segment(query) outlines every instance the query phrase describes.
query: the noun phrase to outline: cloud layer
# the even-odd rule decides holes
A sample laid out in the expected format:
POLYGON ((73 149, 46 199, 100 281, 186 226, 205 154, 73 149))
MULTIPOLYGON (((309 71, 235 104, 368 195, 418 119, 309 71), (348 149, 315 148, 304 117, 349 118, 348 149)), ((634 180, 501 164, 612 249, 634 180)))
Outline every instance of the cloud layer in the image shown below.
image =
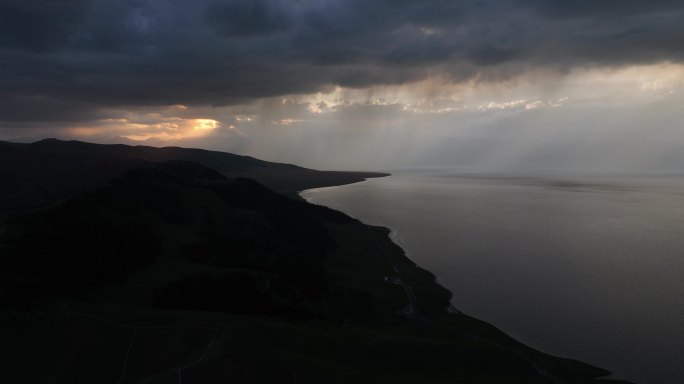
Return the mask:
POLYGON ((452 1, 352 0, 124 0, 2 0, 0 8, 0 128, 91 121, 120 117, 110 115, 112 109, 181 105, 192 106, 235 105, 273 96, 305 94, 331 90, 335 87, 364 88, 380 85, 400 85, 438 76, 448 83, 500 81, 538 70, 565 72, 578 67, 606 67, 663 62, 681 62, 684 58, 684 5, 681 1, 603 0, 452 1))

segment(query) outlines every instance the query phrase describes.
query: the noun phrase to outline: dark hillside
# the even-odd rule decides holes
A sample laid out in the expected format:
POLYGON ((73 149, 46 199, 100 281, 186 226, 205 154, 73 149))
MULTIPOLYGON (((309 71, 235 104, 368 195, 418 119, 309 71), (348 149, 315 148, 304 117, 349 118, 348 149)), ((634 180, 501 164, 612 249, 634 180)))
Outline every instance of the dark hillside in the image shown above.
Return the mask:
POLYGON ((318 171, 285 164, 267 162, 250 157, 221 152, 173 147, 160 148, 144 146, 114 145, 104 145, 75 141, 64 141, 53 139, 48 139, 28 144, 0 142, 0 219, 3 214, 43 205, 75 194, 81 191, 104 185, 113 177, 121 176, 128 170, 168 161, 189 161, 209 167, 230 178, 249 177, 277 191, 292 194, 303 189, 356 182, 368 177, 384 176, 376 173, 338 172, 318 171))
POLYGON ((337 212, 285 197, 247 179, 228 179, 214 170, 194 163, 175 161, 128 171, 126 175, 112 180, 111 185, 83 193, 55 206, 15 217, 8 221, 0 248, 2 268, 2 302, 7 305, 26 304, 43 296, 82 295, 94 288, 122 280, 131 271, 148 266, 160 257, 187 263, 214 267, 215 275, 189 275, 168 285, 163 278, 155 285, 157 304, 175 308, 199 308, 239 312, 261 311, 271 314, 280 311, 274 300, 319 300, 328 291, 322 262, 334 243, 321 220, 349 222, 354 220, 337 212), (201 306, 197 296, 206 299, 201 306), (212 295, 218 296, 211 305, 212 295))

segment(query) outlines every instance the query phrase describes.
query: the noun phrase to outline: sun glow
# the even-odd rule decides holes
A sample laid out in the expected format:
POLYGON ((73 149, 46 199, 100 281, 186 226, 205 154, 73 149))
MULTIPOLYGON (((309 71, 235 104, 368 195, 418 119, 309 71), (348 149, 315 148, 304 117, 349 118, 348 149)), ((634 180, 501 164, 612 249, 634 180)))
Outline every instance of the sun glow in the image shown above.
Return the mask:
POLYGON ((220 127, 220 123, 216 120, 210 119, 194 119, 194 125, 193 130, 199 132, 213 131, 215 129, 219 127, 220 127))
POLYGON ((164 141, 175 141, 185 139, 202 137, 207 135, 221 126, 219 121, 212 119, 185 119, 173 117, 170 122, 161 122, 153 124, 144 124, 129 122, 123 127, 135 130, 136 132, 122 136, 128 139, 136 141, 141 141, 153 139, 164 141))
MULTIPOLYGON (((201 138, 210 134, 222 126, 218 120, 206 118, 187 118, 159 113, 129 113, 124 117, 98 120, 96 125, 72 127, 68 130, 70 135, 75 138, 89 138, 101 136, 106 132, 111 135, 133 141, 153 141, 163 143, 169 143, 189 139, 201 138)), ((179 111, 183 108, 174 108, 179 111)))

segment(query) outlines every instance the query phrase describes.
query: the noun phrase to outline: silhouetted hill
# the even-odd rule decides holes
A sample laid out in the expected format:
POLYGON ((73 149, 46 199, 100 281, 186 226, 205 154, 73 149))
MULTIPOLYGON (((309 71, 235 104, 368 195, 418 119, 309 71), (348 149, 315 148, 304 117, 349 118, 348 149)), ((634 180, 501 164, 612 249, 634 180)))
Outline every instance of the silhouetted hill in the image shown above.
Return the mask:
POLYGON ((354 220, 338 212, 285 197, 247 179, 228 179, 216 171, 198 164, 184 161, 173 161, 127 171, 125 176, 111 180, 110 185, 82 193, 54 206, 17 216, 8 221, 0 245, 0 302, 6 305, 28 305, 39 297, 69 295, 82 296, 96 287, 119 281, 132 271, 152 264, 159 258, 219 268, 215 277, 204 270, 199 285, 190 283, 199 277, 189 275, 166 286, 165 277, 156 282, 157 304, 175 308, 209 309, 236 312, 293 313, 292 307, 279 309, 271 295, 283 302, 291 294, 303 301, 322 297, 329 290, 322 262, 334 243, 322 221, 350 222, 354 220), (269 289, 257 289, 261 283, 270 285, 269 289), (214 301, 206 301, 213 295, 218 295, 214 301), (231 292, 235 293, 233 300, 228 299, 231 292))
POLYGON ((224 172, 266 168, 281 168, 304 169, 293 165, 266 162, 251 157, 222 152, 176 147, 166 147, 134 146, 119 144, 103 145, 77 141, 64 141, 56 139, 45 139, 37 142, 24 145, 34 151, 45 154, 62 155, 104 157, 128 159, 138 159, 153 162, 163 162, 174 160, 192 161, 224 172))
POLYGON ((74 141, 63 141, 55 139, 46 139, 30 144, 0 142, 0 218, 7 211, 15 212, 70 196, 84 190, 104 185, 111 178, 122 175, 129 169, 152 166, 157 163, 169 161, 190 161, 209 167, 228 177, 246 177, 251 178, 277 191, 292 194, 304 189, 355 182, 365 178, 385 175, 376 173, 318 171, 285 164, 267 162, 250 157, 221 152, 173 147, 160 148, 144 146, 131 146, 119 144, 105 145, 74 141))

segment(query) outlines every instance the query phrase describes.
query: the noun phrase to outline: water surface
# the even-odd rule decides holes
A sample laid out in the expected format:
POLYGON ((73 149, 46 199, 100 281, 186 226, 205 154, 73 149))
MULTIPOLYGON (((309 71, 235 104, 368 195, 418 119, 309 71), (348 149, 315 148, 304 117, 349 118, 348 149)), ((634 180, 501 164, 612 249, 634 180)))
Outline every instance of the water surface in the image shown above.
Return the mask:
POLYGON ((405 249, 411 259, 437 275, 439 282, 454 294, 452 303, 460 310, 495 325, 523 342, 549 353, 575 358, 613 371, 616 378, 630 379, 638 383, 684 384, 684 180, 675 178, 637 177, 542 177, 423 173, 401 173, 352 185, 308 190, 301 194, 307 200, 341 210, 365 222, 391 228, 393 239, 405 249))

